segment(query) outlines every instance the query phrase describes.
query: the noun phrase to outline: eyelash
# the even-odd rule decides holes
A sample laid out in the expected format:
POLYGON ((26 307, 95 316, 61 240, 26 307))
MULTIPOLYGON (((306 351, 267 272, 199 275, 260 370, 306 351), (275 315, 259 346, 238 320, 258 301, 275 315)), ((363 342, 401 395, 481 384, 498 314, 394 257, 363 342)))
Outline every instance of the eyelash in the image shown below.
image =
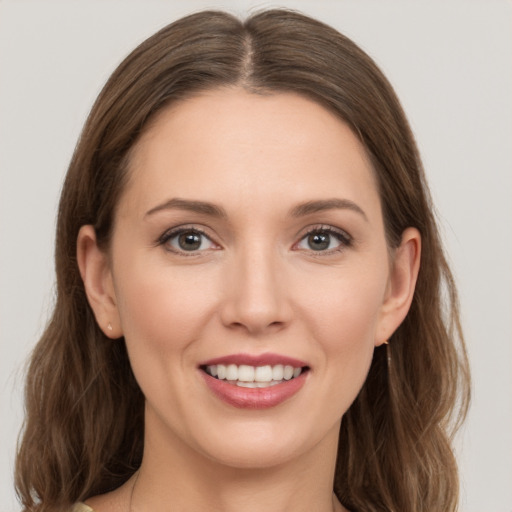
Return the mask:
POLYGON ((300 243, 308 237, 314 234, 326 234, 335 238, 340 242, 340 245, 331 249, 315 251, 314 249, 303 249, 315 256, 320 257, 338 253, 352 246, 353 240, 351 236, 344 231, 328 225, 319 225, 309 228, 307 232, 302 235, 299 241, 294 244, 294 247, 298 246, 300 243))
MULTIPOLYGON (((351 246, 353 241, 352 237, 344 231, 325 225, 320 225, 309 228, 293 246, 295 248, 304 240, 308 237, 314 234, 326 234, 330 236, 334 236, 341 244, 337 247, 325 250, 302 249, 316 256, 324 256, 339 252, 351 246)), ((217 245, 211 239, 206 232, 201 229, 194 226, 183 226, 178 228, 173 228, 167 231, 160 236, 157 241, 157 245, 165 246, 171 240, 185 233, 196 234, 209 240, 212 244, 217 245)), ((187 257, 196 256, 206 250, 195 250, 191 251, 181 250, 175 248, 165 247, 167 251, 187 257)))
MULTIPOLYGON (((209 240, 213 244, 215 244, 207 234, 201 229, 194 226, 182 226, 178 228, 173 228, 167 231, 161 235, 157 241, 157 245, 165 246, 171 240, 181 235, 182 234, 187 233, 199 235, 209 240)), ((196 256, 200 253, 205 251, 203 250, 189 251, 181 250, 167 246, 165 249, 170 252, 184 256, 188 257, 192 256, 196 256)))

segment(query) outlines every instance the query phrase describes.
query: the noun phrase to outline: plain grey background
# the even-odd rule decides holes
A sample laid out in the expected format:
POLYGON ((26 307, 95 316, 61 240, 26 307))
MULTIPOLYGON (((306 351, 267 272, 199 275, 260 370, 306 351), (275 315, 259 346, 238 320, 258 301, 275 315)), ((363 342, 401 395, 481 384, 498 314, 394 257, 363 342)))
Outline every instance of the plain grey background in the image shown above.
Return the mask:
POLYGON ((178 17, 203 8, 224 8, 240 16, 256 9, 277 5, 298 9, 330 24, 356 41, 376 60, 396 88, 415 132, 439 212, 439 219, 460 291, 463 317, 473 372, 474 394, 470 416, 457 441, 462 480, 463 512, 510 512, 512 508, 512 345, 512 2, 501 0, 420 1, 401 0, 283 0, 279 3, 246 1, 93 0, 57 1, 0 0, 0 443, 0 511, 17 511, 11 476, 16 438, 22 419, 23 363, 43 328, 52 305, 54 221, 61 182, 85 117, 103 83, 123 57, 146 37, 178 17))

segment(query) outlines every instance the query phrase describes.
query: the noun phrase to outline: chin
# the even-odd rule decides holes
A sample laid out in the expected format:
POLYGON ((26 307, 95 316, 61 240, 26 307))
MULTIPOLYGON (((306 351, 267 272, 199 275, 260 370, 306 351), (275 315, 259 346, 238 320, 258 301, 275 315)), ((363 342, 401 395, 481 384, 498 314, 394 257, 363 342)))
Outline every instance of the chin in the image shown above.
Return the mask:
POLYGON ((322 443, 327 443, 329 447, 327 451, 331 453, 336 449, 340 423, 339 421, 327 432, 317 430, 300 422, 297 423, 298 429, 290 428, 289 424, 268 425, 263 422, 255 422, 251 424, 239 425, 224 431, 225 435, 202 438, 200 450, 211 460, 228 467, 243 469, 264 469, 275 468, 303 457, 307 458, 312 449, 322 443))
POLYGON ((305 450, 301 450, 299 446, 283 446, 282 442, 275 441, 267 443, 263 445, 258 443, 245 443, 241 446, 237 443, 226 446, 221 450, 215 449, 209 451, 209 458, 218 464, 229 467, 239 469, 267 469, 277 467, 293 460, 305 450))

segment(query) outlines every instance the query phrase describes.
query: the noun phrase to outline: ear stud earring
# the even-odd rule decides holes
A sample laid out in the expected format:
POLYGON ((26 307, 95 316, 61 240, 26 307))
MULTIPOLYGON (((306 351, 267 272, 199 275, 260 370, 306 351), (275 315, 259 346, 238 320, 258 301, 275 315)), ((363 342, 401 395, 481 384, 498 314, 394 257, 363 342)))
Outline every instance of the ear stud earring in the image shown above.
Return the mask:
POLYGON ((107 328, 110 332, 111 331, 113 330, 111 323, 109 321, 107 328))

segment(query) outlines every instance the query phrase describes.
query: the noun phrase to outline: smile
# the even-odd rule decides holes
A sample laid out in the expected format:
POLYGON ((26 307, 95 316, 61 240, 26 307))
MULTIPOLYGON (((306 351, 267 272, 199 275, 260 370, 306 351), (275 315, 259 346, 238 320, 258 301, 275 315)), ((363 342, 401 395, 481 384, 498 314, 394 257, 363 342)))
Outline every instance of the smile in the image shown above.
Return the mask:
POLYGON ((248 388, 264 388, 277 385, 295 378, 299 377, 303 371, 303 367, 297 367, 279 364, 275 365, 256 366, 231 364, 227 365, 220 364, 216 365, 207 365, 204 370, 209 375, 219 380, 224 380, 233 385, 248 388))
POLYGON ((200 374, 205 384, 216 397, 227 404, 238 408, 255 409, 263 409, 277 406, 291 398, 301 390, 307 381, 310 373, 310 368, 305 362, 282 355, 266 353, 257 356, 245 354, 235 354, 205 361, 199 365, 200 374))

